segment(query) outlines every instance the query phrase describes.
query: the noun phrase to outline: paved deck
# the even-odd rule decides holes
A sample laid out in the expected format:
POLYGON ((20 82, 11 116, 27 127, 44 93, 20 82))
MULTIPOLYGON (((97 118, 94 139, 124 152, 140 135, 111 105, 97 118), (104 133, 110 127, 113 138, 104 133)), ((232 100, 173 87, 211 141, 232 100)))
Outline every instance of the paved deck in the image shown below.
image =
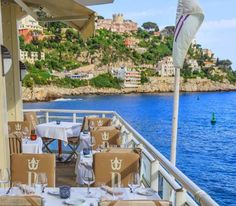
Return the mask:
POLYGON ((76 181, 76 176, 74 171, 75 169, 75 162, 63 163, 58 163, 57 161, 56 166, 56 186, 66 185, 73 186, 77 186, 76 181))

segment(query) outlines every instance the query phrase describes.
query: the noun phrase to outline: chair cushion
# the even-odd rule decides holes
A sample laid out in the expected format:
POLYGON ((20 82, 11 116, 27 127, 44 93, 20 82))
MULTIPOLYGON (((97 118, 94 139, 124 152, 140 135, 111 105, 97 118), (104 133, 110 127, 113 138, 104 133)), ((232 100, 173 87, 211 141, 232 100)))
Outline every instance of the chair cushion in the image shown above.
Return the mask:
POLYGON ((108 143, 110 145, 120 145, 120 138, 119 140, 120 134, 120 130, 119 130, 112 126, 106 126, 104 127, 100 127, 93 131, 91 131, 91 136, 93 136, 95 138, 96 142, 94 149, 102 145, 106 145, 108 143))
POLYGON ((140 166, 140 156, 139 151, 128 149, 113 148, 106 152, 102 152, 94 154, 94 159, 93 163, 94 171, 96 179, 95 185, 97 185, 102 182, 109 186, 112 186, 112 183, 115 181, 114 178, 120 182, 124 187, 127 187, 131 173, 135 172, 139 172, 140 166))
POLYGON ((9 122, 8 123, 8 131, 9 135, 16 135, 16 136, 21 138, 25 136, 30 136, 31 132, 31 128, 29 123, 25 121, 24 122, 22 121, 11 121, 9 122))
POLYGON ((47 174, 48 180, 48 186, 50 187, 54 187, 55 185, 55 166, 56 168, 55 155, 53 154, 12 154, 11 157, 11 172, 12 182, 20 182, 24 184, 32 184, 34 181, 35 175, 37 175, 37 173, 41 173, 43 172, 47 174))

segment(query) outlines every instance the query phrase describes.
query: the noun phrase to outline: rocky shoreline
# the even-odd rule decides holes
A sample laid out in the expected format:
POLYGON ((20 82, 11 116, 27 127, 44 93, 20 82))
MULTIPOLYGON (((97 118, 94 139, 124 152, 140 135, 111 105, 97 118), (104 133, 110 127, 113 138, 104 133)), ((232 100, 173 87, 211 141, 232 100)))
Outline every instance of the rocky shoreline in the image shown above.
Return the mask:
MULTIPOLYGON (((164 78, 162 77, 154 77, 150 79, 150 83, 142 85, 138 88, 124 88, 119 90, 111 88, 102 88, 98 89, 90 86, 76 88, 74 89, 61 88, 53 86, 49 86, 35 87, 31 89, 23 87, 23 101, 25 102, 48 101, 67 96, 92 95, 101 95, 120 94, 143 93, 162 93, 173 92, 174 84, 174 77, 168 77, 164 78)), ((228 82, 222 82, 224 83, 216 82, 212 81, 208 79, 202 79, 199 78, 195 79, 190 79, 185 81, 181 78, 180 89, 181 92, 202 92, 225 91, 236 91, 236 85, 233 85, 228 82)))

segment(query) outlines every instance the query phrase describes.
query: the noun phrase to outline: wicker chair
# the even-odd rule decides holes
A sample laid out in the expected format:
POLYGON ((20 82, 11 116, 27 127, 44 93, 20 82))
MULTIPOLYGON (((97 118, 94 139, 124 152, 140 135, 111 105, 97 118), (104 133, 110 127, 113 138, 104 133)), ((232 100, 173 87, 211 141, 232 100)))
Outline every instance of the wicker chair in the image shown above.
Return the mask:
POLYGON ((9 140, 9 144, 10 154, 15 154, 22 153, 22 145, 21 147, 22 141, 22 137, 23 139, 26 135, 27 137, 30 135, 30 131, 31 131, 30 125, 28 122, 16 121, 10 121, 12 122, 8 122, 8 126, 9 140))
POLYGON ((13 135, 9 135, 9 144, 10 154, 17 154, 22 153, 22 148, 21 144, 22 144, 21 138, 17 137, 16 135, 12 134, 13 135))
MULTIPOLYGON (((38 120, 35 112, 27 112, 25 113, 24 114, 24 120, 30 123, 31 129, 31 131, 35 131, 36 127, 38 123, 38 120)), ((55 139, 50 138, 46 137, 41 137, 43 142, 43 148, 44 152, 45 150, 50 153, 52 153, 52 152, 49 147, 49 146, 55 139)))

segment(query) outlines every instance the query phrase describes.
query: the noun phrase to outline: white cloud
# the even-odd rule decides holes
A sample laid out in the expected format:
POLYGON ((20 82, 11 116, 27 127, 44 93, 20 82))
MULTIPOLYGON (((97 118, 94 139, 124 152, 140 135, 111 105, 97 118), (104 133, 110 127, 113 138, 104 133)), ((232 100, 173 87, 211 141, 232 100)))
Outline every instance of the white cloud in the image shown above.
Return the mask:
POLYGON ((203 23, 202 29, 207 30, 216 30, 220 29, 218 30, 225 29, 236 29, 236 18, 232 18, 234 19, 224 19, 213 21, 207 21, 203 23))

